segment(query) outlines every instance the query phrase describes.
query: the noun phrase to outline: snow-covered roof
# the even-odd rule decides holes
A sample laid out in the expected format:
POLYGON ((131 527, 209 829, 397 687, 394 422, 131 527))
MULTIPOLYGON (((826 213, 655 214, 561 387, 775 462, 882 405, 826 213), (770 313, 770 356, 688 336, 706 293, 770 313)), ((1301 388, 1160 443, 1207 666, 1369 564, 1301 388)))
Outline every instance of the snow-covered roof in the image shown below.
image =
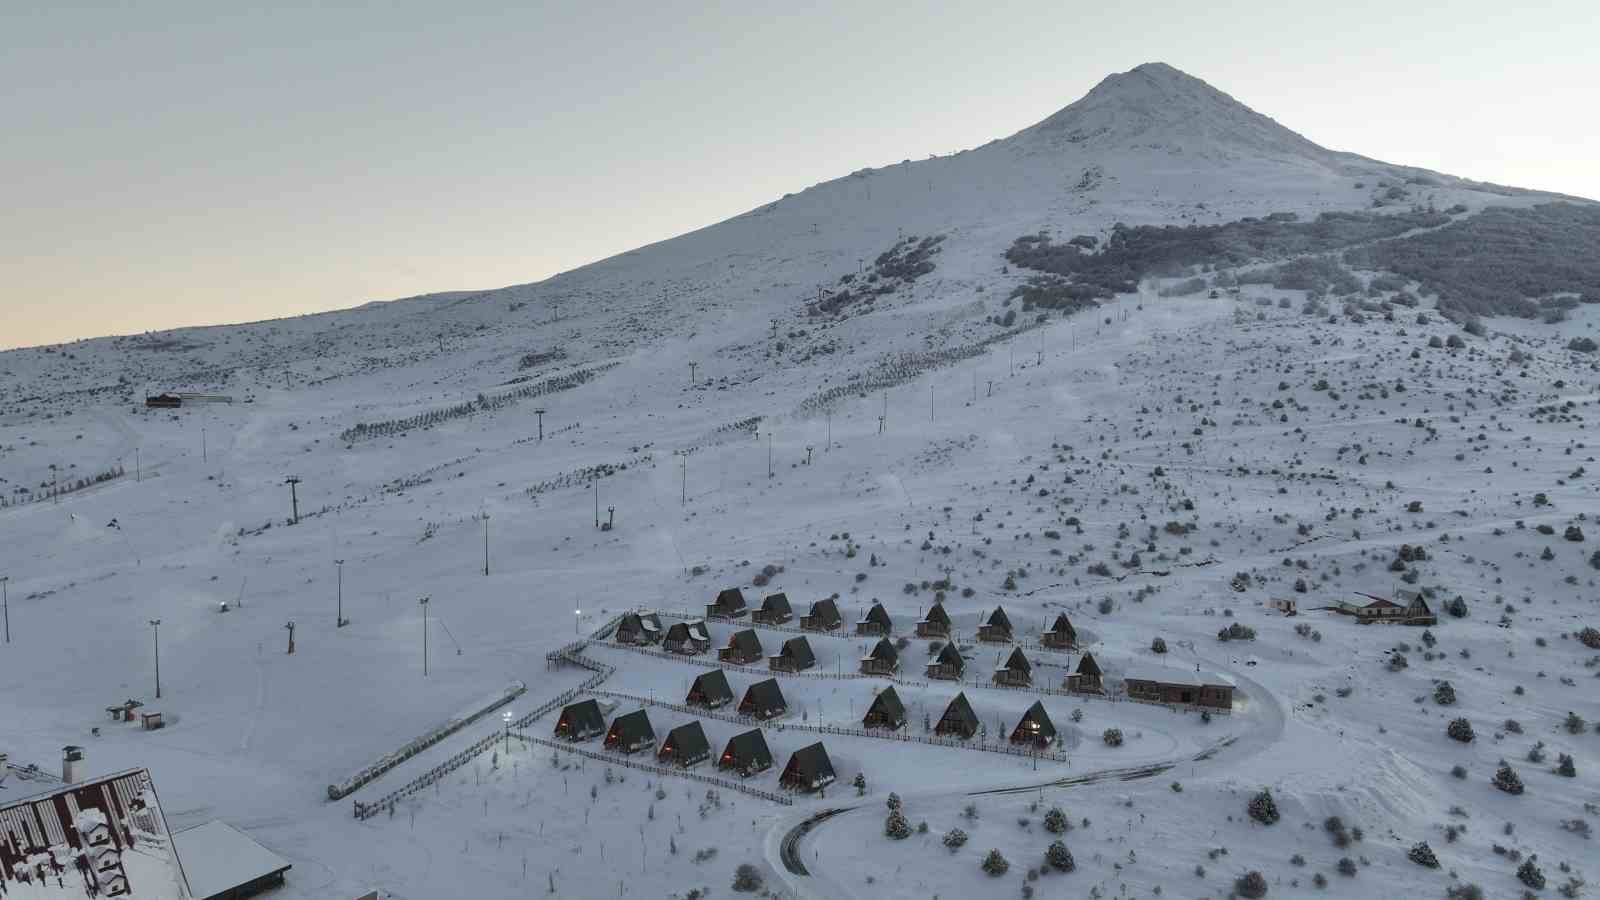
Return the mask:
POLYGON ((1138 680, 1199 687, 1210 685, 1219 685, 1234 686, 1234 681, 1228 676, 1206 671, 1198 672, 1190 668, 1171 667, 1142 664, 1131 664, 1123 668, 1122 677, 1126 680, 1138 680))
POLYGON ((218 819, 174 834, 173 839, 192 896, 198 900, 205 900, 262 877, 290 868, 290 863, 259 844, 244 833, 218 819))

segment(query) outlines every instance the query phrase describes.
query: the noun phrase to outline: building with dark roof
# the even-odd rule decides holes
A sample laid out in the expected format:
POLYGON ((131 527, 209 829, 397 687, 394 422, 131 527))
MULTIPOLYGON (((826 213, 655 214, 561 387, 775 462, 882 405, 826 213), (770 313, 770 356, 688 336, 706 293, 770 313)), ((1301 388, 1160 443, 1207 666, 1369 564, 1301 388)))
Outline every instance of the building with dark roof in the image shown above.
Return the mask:
POLYGON ((813 602, 809 615, 802 616, 800 625, 803 629, 815 631, 832 631, 842 626, 842 618, 834 600, 830 598, 826 598, 813 602))
POLYGON ((1066 676, 1065 686, 1068 691, 1099 694, 1104 693, 1103 678, 1103 672, 1091 653, 1085 653, 1074 672, 1066 676))
POLYGON ((1026 712, 1010 736, 1010 741, 1015 744, 1026 744, 1041 748, 1046 747, 1055 739, 1057 732, 1041 701, 1036 701, 1026 712))
POLYGON ((731 635, 727 646, 718 650, 718 657, 720 661, 743 665, 751 664, 762 658, 763 650, 757 633, 752 629, 743 629, 731 635))
POLYGON ((564 707, 554 728, 554 736, 572 741, 583 741, 604 733, 607 729, 597 700, 590 698, 564 707))
POLYGON ((713 669, 702 673, 696 677, 686 697, 685 705, 716 709, 733 701, 733 694, 725 673, 722 669, 713 669))
POLYGON ((941 649, 935 659, 927 665, 926 676, 933 679, 950 680, 959 680, 963 677, 965 662, 953 643, 946 643, 941 649))
POLYGON ((761 729, 751 729, 730 739, 718 763, 718 769, 731 770, 745 777, 767 770, 773 765, 773 759, 761 729))
POLYGON ((923 619, 917 622, 915 632, 918 637, 936 638, 948 638, 951 630, 951 621, 941 602, 935 602, 923 619))
POLYGON ((706 606, 706 618, 737 618, 746 614, 747 610, 746 602, 741 590, 737 588, 730 588, 720 591, 714 602, 706 606))
POLYGON ((803 636, 787 639, 777 655, 769 657, 769 665, 772 670, 792 673, 806 670, 815 666, 816 659, 807 638, 803 636))
POLYGON ((710 646, 709 632, 704 622, 675 622, 667 631, 662 643, 666 650, 684 655, 696 655, 706 652, 710 646))
POLYGON ((786 701, 776 679, 770 678, 753 684, 748 688, 738 708, 738 712, 742 715, 764 720, 783 715, 787 710, 786 701))
POLYGON ((645 710, 641 709, 614 718, 603 743, 606 748, 626 753, 631 753, 654 746, 656 737, 645 710))
POLYGON ((980 625, 978 632, 978 640, 988 642, 1009 642, 1013 640, 1013 627, 1002 607, 997 606, 985 622, 980 625))
POLYGON ((868 654, 860 659, 860 673, 870 675, 893 675, 899 668, 898 652, 891 641, 887 638, 880 638, 868 654))
POLYGON ((1069 619, 1065 613, 1060 613, 1050 628, 1041 634, 1041 644, 1047 648, 1063 650, 1071 650, 1077 648, 1077 634, 1069 619))
POLYGON ((1005 664, 993 672, 993 680, 996 684, 1016 687, 1032 685, 1032 667, 1020 647, 1015 647, 1005 664))
POLYGON ((906 710, 893 686, 888 686, 875 697, 863 719, 863 727, 897 730, 906 724, 906 710))
POLYGON ((978 718, 963 692, 957 695, 946 708, 935 728, 935 734, 953 736, 969 739, 977 733, 980 726, 978 718))
POLYGON ((821 741, 795 751, 780 777, 780 784, 795 790, 809 793, 822 789, 835 780, 834 770, 825 748, 821 741))
POLYGON ((892 632, 892 621, 881 603, 875 602, 868 611, 863 619, 856 624, 856 635, 861 636, 886 636, 892 632))
POLYGON ((760 608, 752 612, 752 621, 758 624, 775 625, 782 625, 792 620, 793 612, 788 598, 785 593, 779 592, 765 597, 760 608))
POLYGON ((638 645, 655 644, 663 639, 664 631, 658 615, 651 613, 634 613, 626 613, 619 622, 616 629, 615 638, 619 643, 638 645))
POLYGON ((658 760, 663 764, 671 763, 683 767, 691 766, 710 758, 710 747, 700 722, 696 720, 673 728, 663 742, 658 752, 658 760))

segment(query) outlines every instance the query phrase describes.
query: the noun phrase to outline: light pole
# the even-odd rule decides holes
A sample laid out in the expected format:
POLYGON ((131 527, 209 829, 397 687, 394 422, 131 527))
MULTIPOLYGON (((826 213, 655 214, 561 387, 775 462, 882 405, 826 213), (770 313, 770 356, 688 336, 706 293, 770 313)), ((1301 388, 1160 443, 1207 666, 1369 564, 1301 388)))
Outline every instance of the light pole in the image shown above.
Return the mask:
POLYGON ((9 621, 8 584, 10 576, 0 576, 0 603, 3 603, 4 617, 4 631, 5 643, 10 644, 9 621))
POLYGON ((48 467, 52 473, 52 478, 51 487, 53 502, 59 504, 59 478, 60 470, 56 463, 51 463, 48 467))
POLYGON ((769 444, 767 458, 767 467, 769 479, 774 477, 772 458, 773 446, 773 431, 768 431, 769 444))
POLYGON ((594 526, 598 529, 600 525, 600 521, 598 515, 598 481, 596 477, 592 482, 594 502, 594 526))
POLYGON ((155 660, 155 696, 158 700, 162 696, 161 691, 159 661, 159 626, 162 620, 158 619, 147 620, 153 629, 155 660))
POLYGON ((342 571, 345 559, 336 559, 338 587, 337 592, 336 629, 344 627, 346 621, 342 614, 342 571))
POLYGON ((504 723, 505 733, 505 750, 509 756, 509 745, 510 731, 513 718, 513 713, 509 710, 502 712, 502 719, 504 723))
POLYGON ((484 527, 484 576, 490 575, 489 568, 489 525, 490 515, 486 510, 482 515, 484 527))
POLYGON ((581 634, 580 626, 581 614, 581 609, 575 609, 574 611, 575 615, 575 635, 581 634))
POLYGON ((419 600, 422 612, 423 624, 423 657, 424 677, 428 676, 428 647, 427 608, 431 598, 428 596, 422 596, 419 600))
POLYGON ((136 483, 142 483, 142 472, 140 458, 140 450, 137 446, 135 449, 136 463, 136 483))
POLYGON ((294 634, 295 628, 295 624, 293 620, 289 620, 285 626, 288 633, 288 640, 287 655, 293 655, 295 651, 294 634))
POLYGON ((696 382, 695 374, 698 363, 692 360, 688 362, 690 370, 690 387, 694 386, 696 382))
POLYGON ((534 410, 538 418, 538 440, 542 443, 543 437, 542 418, 546 411, 544 408, 538 408, 534 410))
POLYGON ((291 489, 291 494, 292 512, 290 524, 298 524, 297 484, 301 483, 301 479, 297 476, 291 475, 286 478, 285 482, 291 489))

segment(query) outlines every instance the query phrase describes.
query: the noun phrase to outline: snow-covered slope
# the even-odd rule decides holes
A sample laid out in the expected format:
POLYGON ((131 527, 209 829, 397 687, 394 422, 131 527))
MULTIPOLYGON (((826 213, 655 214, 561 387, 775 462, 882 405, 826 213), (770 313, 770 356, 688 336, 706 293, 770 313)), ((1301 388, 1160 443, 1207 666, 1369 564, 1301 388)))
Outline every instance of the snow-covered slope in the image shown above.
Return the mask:
MULTIPOLYGON (((1248 869, 1270 877, 1274 897, 1308 892, 1325 872, 1330 896, 1437 896, 1450 884, 1514 896, 1516 866, 1535 852, 1553 884, 1579 875, 1589 845, 1571 823, 1595 818, 1594 653, 1575 636, 1595 624, 1587 415, 1595 308, 1556 291, 1549 321, 1493 319, 1470 332, 1440 317, 1419 280, 1352 270, 1320 245, 1285 253, 1296 277, 1337 283, 1274 286, 1277 258, 1186 262, 1157 271, 1129 262, 1135 291, 1025 310, 1013 290, 1045 275, 1007 260, 1021 236, 1100 245, 1137 227, 1331 212, 1427 216, 1410 232, 1433 234, 1495 206, 1530 208, 1550 197, 1460 181, 1318 148, 1220 92, 1157 63, 1110 79, 1034 128, 964 153, 862 171, 781 198, 733 219, 536 283, 239 326, 198 328, 0 353, 0 569, 13 641, 0 649, 0 682, 8 687, 0 751, 49 768, 64 744, 86 747, 89 772, 145 766, 153 773, 174 829, 220 816, 295 863, 285 896, 721 896, 740 862, 792 896, 972 896, 1018 890, 1059 835, 1078 857, 1070 887, 1038 890, 1220 897, 1248 869), (792 751, 824 739, 840 779, 825 796, 790 805, 505 737, 493 715, 404 759, 376 781, 330 804, 325 790, 518 680, 529 687, 510 707, 516 719, 578 686, 593 672, 546 664, 546 655, 631 608, 702 609, 719 589, 784 590, 797 610, 836 594, 849 623, 880 601, 897 637, 939 598, 963 640, 982 750, 823 733, 856 724, 884 681, 846 676, 871 644, 852 635, 812 637, 821 672, 835 677, 781 676, 790 713, 765 731, 780 770, 792 751), (1028 650, 1036 690, 999 690, 989 682, 1007 647, 974 646, 979 617, 1003 604, 1026 644, 1065 611, 1115 684, 1138 666, 1218 671, 1241 690, 1232 714, 1212 719, 1056 690, 1080 655, 1028 650), (1436 607, 1461 596, 1468 614, 1422 630, 1359 625, 1325 607, 1401 587, 1425 589, 1436 607), (1001 753, 1001 734, 1038 698, 1059 727, 1065 759, 1001 753), (153 733, 111 724, 103 709, 132 695, 161 710, 169 726, 153 733), (147 411, 138 401, 161 390, 230 394, 235 403, 147 411), (898 843, 883 836, 884 793, 903 797, 911 824, 930 825, 898 843), (484 750, 356 822, 350 801, 371 805, 461 754, 484 750), (1249 825, 1245 803, 1271 788, 1284 821, 1249 825), (1520 769, 1527 791, 1508 795, 1489 784, 1501 756, 1520 769), (1355 846, 1336 844, 1322 821, 1331 814, 1366 830, 1355 846), (863 804, 803 834, 791 829, 818 809, 863 804), (1068 806, 1075 829, 1042 832, 1044 810, 1068 806), (990 847, 1013 862, 992 879, 978 868, 990 847), (1410 846, 1427 840, 1441 870, 1411 864, 1410 846), (1446 721, 1467 717, 1477 739, 1452 741, 1446 721), (959 826, 972 840, 955 853, 938 840, 959 826), (1218 640, 1229 624, 1254 630, 1254 641, 1218 640), (1573 778, 1552 771, 1561 753, 1575 758, 1573 778), (1274 597, 1299 601, 1300 616, 1274 610, 1274 597), (154 697, 156 619, 162 695, 154 697)), ((597 643, 588 650, 618 711, 647 708, 659 737, 692 717, 678 708, 694 675, 709 666, 597 643)), ((921 676, 932 646, 908 639, 898 686, 912 735, 921 737, 959 687, 921 676)), ((748 724, 702 717, 713 751, 748 724)), ((764 675, 764 665, 730 672, 736 691, 764 675)), ((740 785, 778 790, 776 768, 740 785)), ((525 734, 545 739, 553 716, 527 723, 525 734)))

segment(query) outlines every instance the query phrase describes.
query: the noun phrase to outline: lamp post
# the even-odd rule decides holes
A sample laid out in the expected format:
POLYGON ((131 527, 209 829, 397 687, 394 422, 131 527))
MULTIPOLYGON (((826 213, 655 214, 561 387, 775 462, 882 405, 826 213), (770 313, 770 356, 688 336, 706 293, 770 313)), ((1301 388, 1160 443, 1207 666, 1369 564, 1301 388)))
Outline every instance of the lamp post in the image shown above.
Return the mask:
POLYGON ((158 618, 149 620, 149 623, 153 629, 154 641, 155 663, 155 698, 160 699, 162 695, 161 693, 159 660, 159 626, 162 621, 158 618))
POLYGON ((490 515, 486 510, 482 515, 484 530, 484 576, 490 575, 489 564, 489 527, 490 515))
POLYGON ((504 723, 505 735, 505 750, 509 756, 509 745, 510 731, 513 718, 513 713, 509 710, 502 712, 502 719, 504 723))
POLYGON ((698 363, 694 360, 689 361, 690 375, 690 387, 694 386, 696 382, 695 373, 698 363))
POLYGON ((288 633, 288 638, 287 655, 293 655, 295 651, 294 634, 295 628, 295 624, 293 620, 289 620, 285 626, 288 633))
POLYGON ((424 677, 428 676, 428 628, 427 609, 431 598, 428 596, 424 596, 418 599, 422 610, 423 626, 423 659, 424 677))
POLYGON ((538 418, 538 440, 542 443, 543 437, 542 418, 546 411, 544 408, 538 408, 534 410, 538 418))
POLYGON ((0 603, 3 603, 4 617, 4 631, 5 643, 10 644, 9 621, 8 582, 11 576, 0 576, 0 603))
POLYGON ((335 562, 337 569, 337 597, 336 620, 336 629, 344 627, 347 623, 342 614, 342 572, 345 559, 336 559, 335 562))
POLYGON ((286 478, 285 482, 291 489, 291 496, 292 512, 290 524, 298 524, 299 519, 298 514, 297 491, 297 486, 301 481, 300 477, 291 475, 286 478))
POLYGON ((581 614, 581 609, 574 609, 575 617, 575 634, 581 634, 580 626, 581 614))

